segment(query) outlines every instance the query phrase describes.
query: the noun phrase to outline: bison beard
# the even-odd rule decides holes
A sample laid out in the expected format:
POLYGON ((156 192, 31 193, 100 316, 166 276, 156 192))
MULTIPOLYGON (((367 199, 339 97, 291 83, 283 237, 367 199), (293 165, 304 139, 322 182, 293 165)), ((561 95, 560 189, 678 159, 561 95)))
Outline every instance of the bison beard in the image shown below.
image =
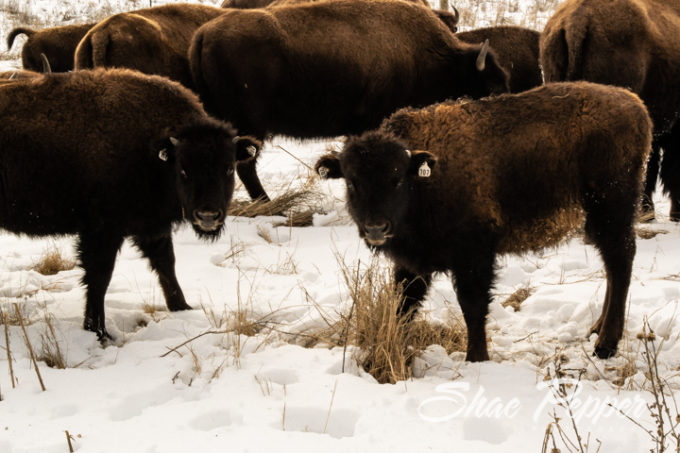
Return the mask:
POLYGON ((485 327, 498 254, 521 254, 555 245, 584 223, 586 237, 598 250, 605 265, 607 287, 602 314, 591 330, 598 335, 594 353, 603 358, 614 355, 623 331, 625 306, 635 251, 634 221, 647 157, 651 146, 651 122, 642 101, 627 90, 581 82, 546 85, 517 95, 504 95, 475 102, 444 103, 421 109, 401 109, 384 121, 380 129, 349 139, 341 153, 322 156, 314 168, 327 178, 345 178, 347 185, 347 208, 367 243, 393 260, 396 284, 405 284, 402 314, 411 316, 427 293, 434 272, 450 272, 468 330, 467 361, 488 360, 485 327))

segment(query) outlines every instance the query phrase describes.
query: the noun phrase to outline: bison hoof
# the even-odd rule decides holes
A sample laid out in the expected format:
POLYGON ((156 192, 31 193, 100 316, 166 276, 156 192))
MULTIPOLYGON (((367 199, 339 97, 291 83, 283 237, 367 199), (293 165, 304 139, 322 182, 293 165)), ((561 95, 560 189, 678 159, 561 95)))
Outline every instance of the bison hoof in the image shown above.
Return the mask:
POLYGON ((167 305, 169 310, 171 311, 175 311, 192 310, 193 308, 185 302, 181 301, 182 302, 168 303, 167 305))
POLYGON ((466 361, 471 362, 479 362, 488 361, 489 359, 488 352, 485 350, 486 351, 473 353, 474 352, 468 352, 466 357, 466 361))
POLYGON ((604 347, 596 346, 594 350, 593 355, 594 355, 601 359, 607 359, 615 356, 616 352, 616 347, 612 348, 608 347, 604 347))

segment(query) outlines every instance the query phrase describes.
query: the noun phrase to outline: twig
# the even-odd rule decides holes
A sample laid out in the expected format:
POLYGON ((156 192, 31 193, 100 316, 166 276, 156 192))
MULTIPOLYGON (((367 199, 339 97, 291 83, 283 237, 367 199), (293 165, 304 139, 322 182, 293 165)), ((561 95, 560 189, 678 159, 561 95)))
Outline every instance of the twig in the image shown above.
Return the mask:
POLYGON ((7 357, 9 365, 9 369, 11 380, 12 388, 15 388, 15 379, 13 371, 13 365, 11 355, 10 342, 8 322, 8 318, 7 314, 0 309, 0 316, 3 320, 6 346, 7 357))
POLYGON ((331 399, 328 410, 327 417, 325 423, 323 432, 324 434, 326 433, 331 414, 333 404, 338 384, 338 380, 336 380, 334 386, 331 399))
POLYGON ((74 450, 71 441, 71 436, 68 431, 67 429, 65 432, 69 450, 70 453, 74 453, 74 450))
POLYGON ((187 340, 181 344, 168 350, 168 351, 160 356, 160 358, 163 358, 170 354, 170 353, 175 352, 180 348, 184 346, 189 343, 190 343, 203 336, 211 334, 226 334, 234 330, 228 330, 214 331, 212 330, 204 332, 194 337, 187 340))
POLYGON ((14 308, 25 338, 27 346, 29 350, 30 356, 34 366, 42 391, 46 391, 46 389, 40 373, 35 354, 26 330, 24 325, 23 318, 17 303, 14 303, 14 308))
POLYGON ((355 285, 352 297, 352 304, 343 335, 344 339, 343 352, 342 368, 340 372, 345 373, 345 366, 346 354, 348 342, 348 336, 351 320, 356 302, 358 298, 359 273, 360 267, 360 258, 357 264, 357 274, 355 280, 355 285))
POLYGON ((311 171, 313 171, 313 168, 294 155, 290 152, 280 145, 277 145, 278 149, 279 148, 299 162, 309 169, 311 171))

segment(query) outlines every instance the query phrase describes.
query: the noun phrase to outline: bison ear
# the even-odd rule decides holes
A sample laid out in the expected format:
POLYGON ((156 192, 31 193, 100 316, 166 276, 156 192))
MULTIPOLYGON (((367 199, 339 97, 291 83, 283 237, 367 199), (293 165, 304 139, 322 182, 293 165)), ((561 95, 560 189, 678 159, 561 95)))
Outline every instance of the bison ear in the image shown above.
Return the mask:
POLYGON ((433 154, 427 151, 411 151, 411 159, 409 169, 409 174, 416 176, 422 179, 430 178, 432 169, 436 166, 437 158, 433 154))
POLYGON ((255 158, 259 155, 259 152, 262 146, 262 142, 252 137, 248 136, 237 136, 233 138, 233 142, 236 148, 236 161, 240 162, 255 158))
POLYGON ((314 167, 315 172, 323 179, 329 179, 343 178, 344 176, 340 166, 340 161, 339 161, 337 153, 333 154, 327 154, 321 157, 316 163, 314 167))

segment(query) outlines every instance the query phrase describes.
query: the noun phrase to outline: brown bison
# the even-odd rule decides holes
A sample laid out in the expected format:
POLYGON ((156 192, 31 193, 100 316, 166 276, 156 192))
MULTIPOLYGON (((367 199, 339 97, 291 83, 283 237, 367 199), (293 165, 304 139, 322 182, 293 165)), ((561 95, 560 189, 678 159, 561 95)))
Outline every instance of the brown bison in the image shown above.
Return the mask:
POLYGON ((53 72, 66 72, 74 69, 74 53, 78 44, 83 37, 95 24, 87 24, 61 26, 39 30, 23 27, 14 28, 7 36, 7 45, 10 50, 16 37, 21 34, 25 34, 28 38, 22 49, 22 64, 24 69, 36 71, 42 71, 43 65, 40 55, 44 54, 50 63, 53 72))
POLYGON ((171 232, 173 225, 185 220, 191 222, 196 233, 204 239, 214 240, 221 232, 234 187, 235 161, 251 157, 246 147, 259 146, 259 142, 237 137, 232 127, 207 115, 195 95, 177 83, 155 76, 146 76, 131 70, 98 70, 46 75, 41 78, 0 85, 0 168, 2 172, 0 198, 0 229, 30 236, 77 235, 80 263, 85 272, 82 281, 87 288, 84 328, 107 338, 104 311, 104 296, 112 274, 117 253, 125 237, 129 237, 148 260, 158 276, 168 308, 172 310, 189 309, 175 275, 171 232))
POLYGON ((496 26, 456 33, 456 37, 461 41, 472 44, 480 44, 488 39, 490 46, 496 53, 500 64, 505 68, 509 75, 510 91, 514 93, 528 90, 542 84, 542 76, 539 61, 539 41, 540 33, 531 29, 515 26, 496 26))
POLYGON ((680 109, 680 1, 636 0, 567 0, 557 10, 547 23, 540 40, 540 59, 546 82, 582 80, 627 87, 637 93, 645 103, 654 124, 655 144, 647 175, 643 208, 653 216, 654 209, 651 197, 656 183, 660 146, 664 148, 661 176, 665 191, 669 193, 672 202, 671 215, 672 220, 680 220, 680 147, 680 130, 675 126, 680 109))
MULTIPOLYGON (((229 10, 197 30, 189 51, 192 75, 197 89, 209 112, 260 138, 270 133, 302 138, 327 137, 360 132, 377 127, 384 118, 402 106, 422 106, 446 99, 468 95, 475 98, 507 91, 507 74, 486 46, 463 44, 426 8, 402 1, 339 0, 278 7, 269 9, 229 10)), ((248 167, 239 166, 239 175, 252 198, 267 198, 252 161, 248 167)))
POLYGON ((100 67, 122 67, 134 69, 149 74, 163 75, 179 82, 188 87, 192 86, 187 53, 193 33, 199 26, 223 13, 224 9, 196 4, 169 4, 162 6, 117 14, 100 22, 83 37, 75 52, 75 69, 82 69, 100 67))
MULTIPOLYGON (((225 0, 220 7, 225 8, 230 8, 247 9, 269 7, 283 6, 322 1, 335 1, 333 0, 225 0)), ((459 13, 454 7, 452 12, 435 8, 433 11, 445 25, 450 28, 453 32, 457 32, 457 26, 459 19, 459 13)), ((387 1, 405 1, 421 5, 429 9, 431 4, 426 0, 384 0, 387 1)))
POLYGON ((602 315, 592 328, 599 335, 594 352, 601 358, 613 356, 623 331, 626 299, 636 247, 633 225, 653 129, 645 107, 635 94, 620 88, 581 82, 550 84, 521 93, 476 101, 438 104, 422 109, 401 109, 384 121, 380 129, 349 139, 340 155, 324 155, 315 166, 321 176, 346 179, 348 209, 366 243, 393 259, 395 281, 406 286, 401 313, 412 314, 426 294, 434 272, 451 272, 468 331, 467 361, 488 360, 485 326, 497 255, 541 250, 559 243, 585 219, 585 234, 600 252, 607 274, 607 288, 602 315))

